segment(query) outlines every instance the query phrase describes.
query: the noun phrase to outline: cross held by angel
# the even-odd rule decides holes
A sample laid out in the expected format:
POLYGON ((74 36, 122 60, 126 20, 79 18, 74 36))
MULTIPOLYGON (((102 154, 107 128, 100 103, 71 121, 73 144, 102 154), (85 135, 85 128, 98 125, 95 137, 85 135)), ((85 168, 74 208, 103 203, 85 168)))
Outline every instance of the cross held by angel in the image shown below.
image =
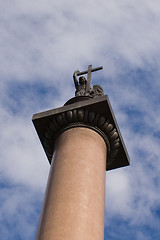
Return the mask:
POLYGON ((90 86, 91 78, 91 72, 97 71, 103 69, 103 67, 93 68, 92 70, 92 65, 89 65, 88 68, 88 70, 81 72, 78 70, 77 70, 73 73, 73 77, 75 86, 76 89, 75 94, 76 97, 81 96, 86 96, 93 97, 102 96, 104 95, 102 87, 99 85, 95 85, 92 87, 90 86), (80 76, 81 75, 86 74, 87 72, 87 81, 86 78, 84 76, 80 76), (77 80, 77 76, 79 76, 79 81, 77 80))

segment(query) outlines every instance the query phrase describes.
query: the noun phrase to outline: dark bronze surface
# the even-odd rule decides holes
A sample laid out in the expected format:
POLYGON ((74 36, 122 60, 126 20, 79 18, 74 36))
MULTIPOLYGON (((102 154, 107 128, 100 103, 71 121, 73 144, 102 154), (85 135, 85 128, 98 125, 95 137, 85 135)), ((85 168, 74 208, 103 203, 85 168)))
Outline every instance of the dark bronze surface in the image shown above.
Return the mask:
MULTIPOLYGON (((102 66, 95 68, 91 69, 91 72, 98 71, 98 70, 102 70, 103 68, 103 66, 102 66)), ((88 73, 88 70, 84 70, 86 71, 78 72, 77 76, 83 75, 88 73)))
POLYGON ((102 96, 104 95, 102 87, 99 85, 94 85, 92 89, 91 84, 91 72, 97 71, 103 69, 103 67, 93 68, 92 70, 92 65, 89 65, 87 71, 79 72, 79 70, 76 70, 73 75, 74 82, 76 90, 75 95, 76 97, 83 96, 89 96, 93 98, 98 96, 102 96), (76 77, 84 74, 87 73, 87 81, 86 78, 83 76, 82 75, 79 79, 79 82, 76 77))
POLYGON ((106 143, 108 149, 107 166, 106 170, 109 170, 129 165, 129 159, 127 151, 124 143, 117 123, 112 109, 107 95, 94 98, 88 96, 84 96, 76 97, 71 99, 62 107, 43 112, 36 114, 34 114, 32 120, 37 132, 43 147, 49 161, 51 161, 52 156, 54 151, 54 146, 56 139, 60 133, 74 127, 85 127, 90 128, 97 132, 102 136, 106 143))

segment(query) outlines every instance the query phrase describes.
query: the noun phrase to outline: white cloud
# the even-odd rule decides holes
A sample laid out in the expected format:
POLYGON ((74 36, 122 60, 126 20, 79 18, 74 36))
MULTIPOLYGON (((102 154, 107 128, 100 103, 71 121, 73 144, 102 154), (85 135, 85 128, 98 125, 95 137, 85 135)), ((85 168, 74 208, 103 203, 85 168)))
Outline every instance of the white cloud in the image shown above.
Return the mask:
POLYGON ((108 76, 112 75, 116 76, 116 73, 121 71, 121 65, 119 61, 123 61, 132 68, 140 67, 144 68, 146 63, 158 65, 156 61, 159 55, 159 25, 157 24, 159 20, 159 2, 153 1, 156 6, 145 1, 130 2, 126 1, 92 1, 66 1, 58 1, 58 3, 52 1, 22 1, 6 2, 2 8, 6 10, 1 14, 1 63, 1 74, 6 80, 15 77, 20 80, 31 79, 38 77, 51 79, 53 75, 63 76, 78 66, 83 67, 90 62, 96 65, 103 64, 108 67, 107 72, 108 76), (6 3, 13 4, 12 7, 6 3))
POLYGON ((38 192, 35 191, 33 192, 26 188, 22 188, 22 187, 6 183, 4 188, 1 188, 1 192, 0 201, 1 205, 0 208, 0 222, 1 236, 4 240, 13 239, 23 239, 27 240, 31 239, 35 235, 36 229, 36 225, 38 221, 39 217, 39 215, 37 211, 38 206, 41 206, 41 202, 42 200, 38 192), (37 198, 35 198, 36 196, 37 194, 37 198))
MULTIPOLYGON (((160 37, 159 33, 160 29, 160 4, 158 0, 148 1, 128 1, 124 0, 116 1, 93 0, 65 1, 37 0, 33 1, 17 0, 12 1, 7 0, 1 2, 0 27, 0 79, 0 112, 1 116, 0 123, 1 129, 0 144, 0 154, 1 158, 0 165, 2 176, 17 184, 19 183, 32 189, 36 189, 40 192, 44 191, 49 168, 46 158, 31 121, 32 114, 50 108, 61 106, 73 95, 73 88, 72 75, 75 69, 84 70, 91 62, 95 67, 103 64, 104 70, 93 75, 93 80, 101 83, 106 93, 108 93, 131 158, 131 167, 107 173, 107 210, 110 216, 114 217, 118 214, 134 225, 138 223, 145 223, 150 218, 156 225, 157 221, 152 212, 154 205, 158 208, 159 200, 158 192, 159 184, 159 129, 159 88, 160 37), (17 94, 19 84, 30 84, 30 88, 22 91, 24 95, 18 100, 12 97, 17 94), (37 84, 45 85, 50 89, 54 90, 39 96, 37 84), (133 111, 138 110, 132 119, 128 109, 133 111), (137 74, 140 69, 143 75, 137 74), (139 82, 136 78, 140 77, 139 82)), ((144 237, 140 234, 139 239, 144 237)))

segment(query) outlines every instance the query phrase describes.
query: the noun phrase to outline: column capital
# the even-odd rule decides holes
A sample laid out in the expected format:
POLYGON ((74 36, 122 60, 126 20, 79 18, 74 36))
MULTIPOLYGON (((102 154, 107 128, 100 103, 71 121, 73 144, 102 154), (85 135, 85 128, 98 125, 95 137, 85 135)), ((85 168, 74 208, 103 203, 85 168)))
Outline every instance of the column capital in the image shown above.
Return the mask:
POLYGON ((128 154, 121 135, 119 128, 112 109, 107 95, 93 99, 89 98, 82 98, 84 97, 70 99, 63 107, 54 109, 36 114, 34 114, 32 120, 49 161, 51 164, 52 157, 54 152, 54 148, 55 142, 58 136, 63 132, 67 130, 72 128, 79 127, 89 128, 95 131, 100 134, 106 143, 107 147, 107 164, 106 170, 109 170, 129 165, 129 159, 128 154))

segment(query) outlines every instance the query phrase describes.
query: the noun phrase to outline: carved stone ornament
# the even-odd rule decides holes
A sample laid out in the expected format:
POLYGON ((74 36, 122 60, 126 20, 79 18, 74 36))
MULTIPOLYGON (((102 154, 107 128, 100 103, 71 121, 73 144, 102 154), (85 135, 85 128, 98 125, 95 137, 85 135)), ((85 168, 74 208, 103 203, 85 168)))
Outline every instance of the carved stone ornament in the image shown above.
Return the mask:
POLYGON ((53 155, 54 145, 55 140, 58 136, 60 134, 68 129, 75 127, 86 127, 91 129, 97 132, 102 136, 106 143, 107 147, 107 165, 110 165, 114 160, 119 151, 120 141, 118 133, 116 129, 110 121, 111 120, 107 119, 103 116, 95 112, 86 110, 87 109, 79 109, 77 110, 72 110, 59 114, 52 118, 47 129, 45 133, 44 144, 50 162, 51 160, 53 155))

